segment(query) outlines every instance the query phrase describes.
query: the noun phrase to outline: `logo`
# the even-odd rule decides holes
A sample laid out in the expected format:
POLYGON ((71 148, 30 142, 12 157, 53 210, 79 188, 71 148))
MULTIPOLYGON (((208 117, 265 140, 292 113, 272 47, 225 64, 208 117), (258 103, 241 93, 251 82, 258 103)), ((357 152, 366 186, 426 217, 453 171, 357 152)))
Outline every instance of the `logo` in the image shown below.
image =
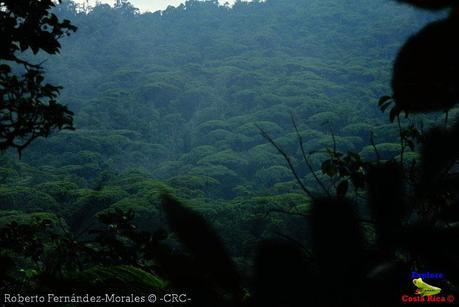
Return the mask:
POLYGON ((426 279, 442 279, 444 278, 444 274, 443 273, 433 272, 435 273, 427 272, 422 273, 413 271, 412 273, 411 271, 411 278, 414 279, 421 278, 425 280, 426 279))
POLYGON ((427 272, 425 273, 411 272, 410 278, 414 287, 414 295, 405 294, 401 296, 401 303, 441 303, 450 304, 455 302, 455 296, 451 294, 447 295, 442 294, 442 290, 439 286, 433 286, 445 278, 443 273, 433 273, 427 272), (425 279, 429 281, 427 283, 425 279))
POLYGON ((415 294, 422 296, 430 296, 438 294, 441 292, 441 288, 436 287, 428 284, 421 279, 423 278, 416 278, 418 279, 413 279, 413 284, 418 288, 415 292, 415 294))

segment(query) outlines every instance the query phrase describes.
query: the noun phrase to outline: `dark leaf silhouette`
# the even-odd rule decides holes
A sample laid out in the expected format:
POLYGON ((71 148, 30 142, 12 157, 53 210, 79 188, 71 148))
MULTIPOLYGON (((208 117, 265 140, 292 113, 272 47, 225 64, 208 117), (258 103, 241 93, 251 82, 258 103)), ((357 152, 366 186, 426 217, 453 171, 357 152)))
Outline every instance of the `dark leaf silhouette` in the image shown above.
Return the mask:
POLYGON ((457 187, 454 173, 458 171, 451 171, 459 157, 459 145, 457 141, 459 137, 459 123, 457 123, 449 129, 437 127, 432 129, 423 136, 423 141, 421 151, 421 163, 419 180, 417 190, 419 196, 435 197, 437 204, 444 204, 446 199, 437 196, 442 195, 446 197, 449 191, 457 187))
POLYGON ((41 50, 49 54, 58 54, 61 47, 59 40, 62 35, 76 31, 76 27, 67 20, 59 21, 56 15, 49 12, 56 6, 56 1, 46 0, 40 1, 36 0, 24 1, 7 0, 1 2, 0 7, 1 34, 0 59, 9 64, 2 64, 0 71, 0 111, 2 115, 0 119, 0 152, 10 148, 15 148, 19 153, 34 140, 39 137, 48 137, 53 130, 73 129, 73 113, 65 106, 56 101, 60 88, 49 84, 43 84, 44 78, 44 71, 40 64, 34 64, 27 60, 20 58, 19 54, 30 49, 35 55, 41 50), (23 74, 11 72, 10 65, 22 66, 23 74))
POLYGON ((336 190, 338 199, 339 198, 344 198, 347 192, 349 187, 349 183, 348 180, 342 180, 338 185, 336 190))
POLYGON ((319 303, 317 295, 318 291, 317 272, 313 273, 310 267, 310 264, 303 250, 296 246, 284 241, 264 241, 259 244, 258 250, 255 259, 254 302, 256 306, 264 306, 268 307, 281 306, 304 306, 304 298, 308 297, 308 302, 316 306, 319 303))
POLYGON ((369 168, 368 175, 368 186, 369 206, 376 226, 377 244, 383 253, 391 253, 398 239, 401 229, 402 218, 406 212, 405 206, 403 173, 398 163, 391 162, 381 165, 376 165, 369 168))
MULTIPOLYGON (((392 81, 393 97, 395 101, 397 110, 408 112, 421 112, 444 111, 454 106, 459 100, 459 60, 457 56, 459 52, 459 43, 455 36, 459 31, 459 22, 457 18, 451 17, 428 25, 418 33, 411 37, 401 49, 395 61, 392 81)), ((394 117, 391 111, 391 119, 394 117)))
POLYGON ((356 213, 350 202, 344 199, 323 198, 323 199, 314 200, 312 211, 312 233, 314 241, 314 251, 319 267, 321 288, 324 291, 319 294, 325 299, 322 301, 324 305, 341 305, 346 303, 351 305, 358 298, 352 295, 358 287, 362 272, 363 258, 363 241, 361 228, 356 216, 356 213), (328 282, 330 277, 333 277, 333 283, 328 282))
POLYGON ((220 286, 229 291, 239 300, 241 297, 241 288, 239 275, 232 261, 228 255, 222 241, 209 224, 201 216, 185 206, 167 194, 162 194, 162 207, 165 213, 169 225, 180 241, 189 251, 193 257, 195 262, 202 274, 207 275, 220 286))

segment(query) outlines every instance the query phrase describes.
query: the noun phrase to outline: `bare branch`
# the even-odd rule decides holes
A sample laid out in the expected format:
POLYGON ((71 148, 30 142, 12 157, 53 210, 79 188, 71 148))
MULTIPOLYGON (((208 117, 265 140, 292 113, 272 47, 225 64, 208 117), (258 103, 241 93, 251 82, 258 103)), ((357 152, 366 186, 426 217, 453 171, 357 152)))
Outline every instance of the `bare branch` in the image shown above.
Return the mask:
POLYGON ((312 254, 302 243, 295 239, 288 236, 277 231, 274 232, 274 233, 283 238, 293 243, 300 248, 306 253, 308 257, 312 258, 312 254))
POLYGON ((397 122, 399 130, 400 138, 401 151, 400 152, 400 159, 401 167, 404 168, 404 163, 403 165, 404 160, 405 144, 403 136, 403 133, 401 125, 400 116, 397 116, 397 122))
POLYGON ((374 138, 374 134, 372 130, 370 133, 370 141, 373 148, 375 152, 377 160, 377 163, 380 164, 380 160, 381 160, 379 152, 375 144, 374 138))
POLYGON ((335 130, 331 123, 329 121, 329 128, 331 132, 332 139, 333 145, 333 153, 336 153, 337 151, 337 146, 335 134, 335 130))
POLYGON ((308 190, 300 178, 296 171, 290 158, 286 152, 271 138, 271 136, 258 125, 256 123, 256 127, 260 130, 262 136, 271 143, 282 156, 283 156, 287 163, 290 170, 294 176, 297 182, 305 193, 306 195, 312 199, 314 199, 314 197, 312 193, 308 190))
POLYGON ((316 181, 327 195, 330 196, 330 193, 323 183, 318 177, 311 164, 305 152, 304 147, 303 138, 300 133, 294 117, 293 113, 291 113, 291 119, 297 135, 299 144, 300 144, 300 147, 304 161, 313 176, 316 181))

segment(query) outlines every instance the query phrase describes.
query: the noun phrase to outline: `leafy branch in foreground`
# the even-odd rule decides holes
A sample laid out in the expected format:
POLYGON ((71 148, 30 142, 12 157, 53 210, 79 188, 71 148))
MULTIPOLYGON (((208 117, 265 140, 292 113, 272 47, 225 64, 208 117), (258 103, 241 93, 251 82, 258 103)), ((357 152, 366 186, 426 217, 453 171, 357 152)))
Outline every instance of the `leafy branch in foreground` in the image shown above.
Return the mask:
POLYGON ((65 106, 58 103, 57 97, 61 88, 44 82, 45 78, 42 63, 34 64, 25 59, 19 57, 18 54, 30 50, 35 56, 40 50, 50 54, 59 53, 61 46, 58 40, 65 35, 69 35, 77 29, 69 20, 60 21, 55 14, 50 12, 56 4, 51 0, 40 1, 36 0, 28 1, 7 0, 0 2, 0 29, 1 35, 0 55, 0 150, 3 151, 9 148, 15 148, 19 153, 35 139, 39 137, 46 137, 55 129, 73 129, 73 113, 65 106))

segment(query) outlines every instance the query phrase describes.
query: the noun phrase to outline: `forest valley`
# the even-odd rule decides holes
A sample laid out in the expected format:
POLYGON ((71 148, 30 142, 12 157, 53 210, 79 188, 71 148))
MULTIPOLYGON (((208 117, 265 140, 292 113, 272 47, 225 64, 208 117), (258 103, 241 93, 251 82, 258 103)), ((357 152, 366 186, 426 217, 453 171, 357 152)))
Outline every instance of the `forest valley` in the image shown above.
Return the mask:
MULTIPOLYGON (((217 0, 191 1, 162 11, 141 13, 128 0, 119 0, 112 4, 82 5, 68 0, 0 0, 0 278, 0 293, 72 295, 137 295, 186 293, 187 303, 156 303, 172 306, 222 307, 231 306, 295 307, 300 306, 402 306, 404 295, 415 296, 411 272, 435 272, 443 276, 433 283, 443 291, 434 298, 447 303, 447 294, 459 300, 459 180, 457 159, 459 155, 459 41, 459 6, 455 0, 266 0, 220 5, 217 0)), ((59 302, 66 307, 80 305, 74 302, 59 302)))

